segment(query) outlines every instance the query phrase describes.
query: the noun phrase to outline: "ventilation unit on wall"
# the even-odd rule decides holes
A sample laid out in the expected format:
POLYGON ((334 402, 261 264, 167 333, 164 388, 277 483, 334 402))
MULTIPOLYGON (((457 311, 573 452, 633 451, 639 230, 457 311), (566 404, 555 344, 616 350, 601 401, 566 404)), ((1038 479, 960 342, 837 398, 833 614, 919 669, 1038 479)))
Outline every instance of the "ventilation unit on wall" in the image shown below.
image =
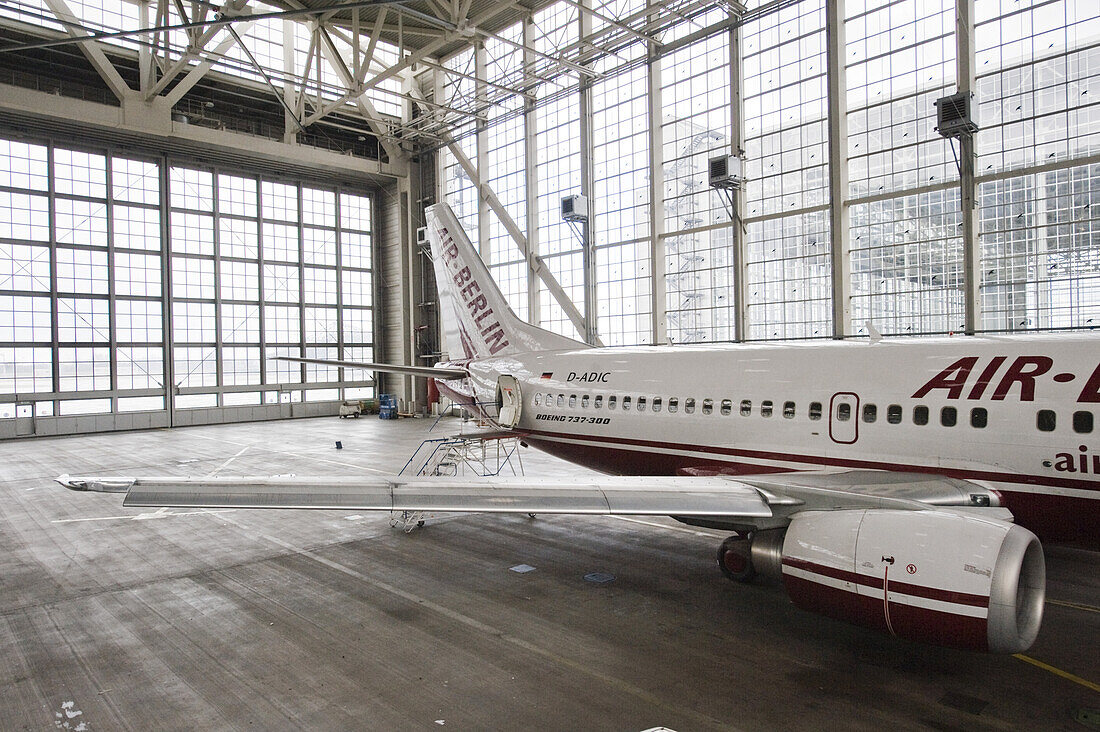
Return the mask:
POLYGON ((937 108, 937 130, 941 136, 950 138, 971 135, 979 129, 972 115, 972 102, 973 94, 969 92, 962 92, 940 98, 934 102, 937 108))
POLYGON ((588 200, 586 196, 578 194, 561 198, 561 215, 563 220, 568 222, 581 221, 586 221, 588 218, 588 200))
POLYGON ((744 181, 743 170, 743 161, 739 156, 731 155, 724 155, 718 157, 710 158, 708 166, 709 173, 708 177, 710 186, 716 188, 740 189, 744 181))

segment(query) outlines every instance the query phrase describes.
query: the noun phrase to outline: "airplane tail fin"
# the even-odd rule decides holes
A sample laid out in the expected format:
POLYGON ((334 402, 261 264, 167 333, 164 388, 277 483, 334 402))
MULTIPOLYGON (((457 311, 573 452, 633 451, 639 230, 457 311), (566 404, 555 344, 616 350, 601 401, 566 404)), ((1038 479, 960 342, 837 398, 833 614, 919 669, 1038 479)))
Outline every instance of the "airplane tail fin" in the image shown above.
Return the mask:
POLYGON ((431 246, 440 304, 444 341, 451 360, 479 358, 543 350, 564 350, 588 347, 584 343, 562 336, 524 322, 515 315, 448 204, 439 203, 426 208, 428 236, 431 246))

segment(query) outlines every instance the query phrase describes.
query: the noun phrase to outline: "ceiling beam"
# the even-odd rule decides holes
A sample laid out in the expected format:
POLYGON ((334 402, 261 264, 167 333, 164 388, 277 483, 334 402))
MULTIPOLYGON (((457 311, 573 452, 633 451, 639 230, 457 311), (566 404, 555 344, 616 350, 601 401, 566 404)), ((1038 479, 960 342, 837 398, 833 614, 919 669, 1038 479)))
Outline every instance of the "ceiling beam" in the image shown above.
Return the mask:
POLYGON ((83 27, 79 19, 73 14, 64 0, 45 0, 47 6, 64 26, 71 39, 62 42, 79 42, 81 50, 115 96, 121 101, 130 96, 132 91, 103 51, 99 43, 87 40, 90 34, 83 27))
MULTIPOLYGON (((354 101, 369 128, 378 137, 379 143, 386 151, 390 158, 391 165, 396 165, 407 159, 407 154, 392 139, 387 122, 382 121, 379 114, 365 94, 360 94, 354 101)), ((318 24, 317 29, 320 49, 331 67, 338 75, 345 86, 352 87, 354 80, 350 72, 340 55, 326 29, 323 25, 318 24)))

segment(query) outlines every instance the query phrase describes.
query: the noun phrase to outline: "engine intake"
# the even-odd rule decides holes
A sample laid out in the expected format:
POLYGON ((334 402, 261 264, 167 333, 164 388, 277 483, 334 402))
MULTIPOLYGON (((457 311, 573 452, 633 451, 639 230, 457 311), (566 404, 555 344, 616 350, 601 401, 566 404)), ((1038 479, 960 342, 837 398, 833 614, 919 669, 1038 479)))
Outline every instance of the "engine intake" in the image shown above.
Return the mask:
POLYGON ((945 646, 1002 653, 1023 652, 1035 641, 1041 622, 1045 592, 1045 562, 1040 542, 1030 531, 1010 523, 940 510, 918 511, 873 509, 812 512, 795 515, 783 538, 780 551, 778 537, 770 531, 757 550, 754 537, 753 562, 759 571, 775 574, 777 553, 785 586, 793 602, 802 608, 866 626, 881 629, 898 637, 945 646))

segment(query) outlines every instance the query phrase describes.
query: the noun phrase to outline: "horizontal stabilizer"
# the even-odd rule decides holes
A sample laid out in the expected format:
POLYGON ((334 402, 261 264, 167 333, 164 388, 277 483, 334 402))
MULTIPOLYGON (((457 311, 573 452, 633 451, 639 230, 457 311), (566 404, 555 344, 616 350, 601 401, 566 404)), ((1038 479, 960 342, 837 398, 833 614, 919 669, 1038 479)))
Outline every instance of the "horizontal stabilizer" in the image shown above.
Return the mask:
POLYGON ((280 356, 273 359, 278 360, 349 368, 353 368, 399 374, 418 376, 443 380, 463 379, 469 375, 465 369, 434 367, 423 367, 348 361, 280 356))
POLYGON ((601 477, 590 480, 475 477, 404 478, 400 476, 324 477, 127 478, 61 476, 57 482, 74 490, 128 492, 123 505, 134 507, 263 508, 569 514, 638 515, 671 515, 771 517, 771 511, 756 489, 731 479, 723 477, 688 478, 680 477, 601 477))

